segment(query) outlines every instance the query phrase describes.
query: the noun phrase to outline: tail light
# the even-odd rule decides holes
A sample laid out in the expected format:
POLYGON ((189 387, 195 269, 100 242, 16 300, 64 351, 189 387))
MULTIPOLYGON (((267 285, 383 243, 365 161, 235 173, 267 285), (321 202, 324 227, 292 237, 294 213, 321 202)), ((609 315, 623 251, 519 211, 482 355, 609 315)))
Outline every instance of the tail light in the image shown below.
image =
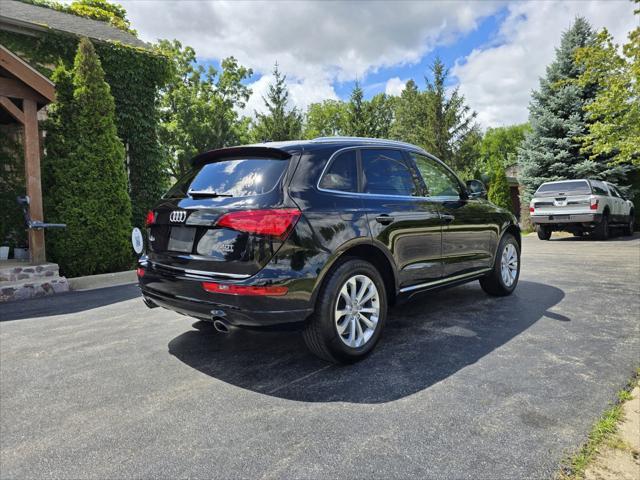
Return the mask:
POLYGON ((596 198, 591 198, 590 203, 590 209, 593 210, 597 210, 598 208, 599 200, 596 198))
POLYGON ((147 212, 145 220, 145 227, 149 227, 151 225, 155 222, 155 216, 154 212, 150 210, 150 211, 147 212))
POLYGON ((530 213, 534 213, 535 209, 534 204, 533 202, 530 203, 530 207, 529 209, 530 213))
POLYGON ((223 215, 217 222, 217 226, 260 235, 267 235, 277 237, 284 239, 294 227, 301 214, 300 210, 296 209, 267 209, 263 210, 252 210, 232 212, 223 215))
POLYGON ((142 278, 144 276, 145 272, 144 268, 140 267, 138 267, 136 271, 137 275, 138 278, 142 278))
POLYGON ((203 289, 208 292, 215 293, 234 295, 259 296, 280 296, 284 295, 288 292, 288 288, 285 286, 248 286, 228 284, 222 284, 214 282, 203 282, 202 285, 203 289))

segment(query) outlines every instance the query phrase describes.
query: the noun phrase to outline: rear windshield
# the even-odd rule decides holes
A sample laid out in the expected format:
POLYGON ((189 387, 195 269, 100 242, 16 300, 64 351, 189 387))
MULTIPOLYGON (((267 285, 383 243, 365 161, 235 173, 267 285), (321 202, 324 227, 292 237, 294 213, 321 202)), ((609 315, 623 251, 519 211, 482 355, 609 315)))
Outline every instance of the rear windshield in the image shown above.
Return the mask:
POLYGON ((546 183, 540 186, 536 192, 536 195, 542 195, 542 196, 559 194, 566 195, 572 194, 577 195, 582 194, 591 195, 591 189, 587 181, 571 181, 569 182, 546 183))
POLYGON ((288 160, 264 158, 249 158, 245 159, 229 159, 207 164, 189 173, 182 178, 165 194, 163 198, 184 198, 191 192, 208 193, 212 195, 239 197, 251 196, 266 193, 273 189, 287 167, 288 160))

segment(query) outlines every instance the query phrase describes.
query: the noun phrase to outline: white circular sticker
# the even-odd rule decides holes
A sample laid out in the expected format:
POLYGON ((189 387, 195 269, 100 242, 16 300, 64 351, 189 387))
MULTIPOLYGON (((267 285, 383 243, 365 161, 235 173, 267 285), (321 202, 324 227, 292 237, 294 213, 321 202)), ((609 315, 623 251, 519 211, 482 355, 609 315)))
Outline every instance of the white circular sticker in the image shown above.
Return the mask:
POLYGON ((138 254, 142 253, 144 246, 144 242, 142 234, 138 227, 132 229, 131 239, 134 251, 138 254))

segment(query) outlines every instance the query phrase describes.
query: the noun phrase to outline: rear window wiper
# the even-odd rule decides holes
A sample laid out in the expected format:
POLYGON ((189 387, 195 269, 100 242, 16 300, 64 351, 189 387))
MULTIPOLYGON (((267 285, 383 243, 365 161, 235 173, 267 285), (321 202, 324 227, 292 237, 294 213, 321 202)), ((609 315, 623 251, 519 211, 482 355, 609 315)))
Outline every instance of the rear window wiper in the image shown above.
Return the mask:
POLYGON ((205 198, 228 197, 233 197, 233 194, 223 193, 218 193, 214 191, 205 190, 199 191, 191 190, 186 193, 191 197, 196 198, 205 198))

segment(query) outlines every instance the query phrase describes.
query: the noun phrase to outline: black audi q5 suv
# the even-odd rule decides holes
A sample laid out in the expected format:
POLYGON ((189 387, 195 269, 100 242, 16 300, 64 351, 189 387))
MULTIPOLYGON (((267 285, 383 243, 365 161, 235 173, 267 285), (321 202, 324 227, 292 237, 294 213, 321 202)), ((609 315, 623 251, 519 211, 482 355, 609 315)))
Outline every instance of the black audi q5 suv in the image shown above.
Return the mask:
POLYGON ((374 348, 384 328, 388 307, 423 291, 478 280, 488 295, 503 296, 513 293, 519 278, 521 239, 515 216, 485 200, 482 184, 474 180, 465 184, 443 163, 419 147, 395 141, 349 137, 329 137, 306 141, 279 142, 220 149, 200 154, 192 160, 192 170, 179 180, 147 215, 148 243, 138 265, 139 283, 145 303, 151 308, 159 306, 212 323, 218 331, 227 332, 238 327, 263 327, 296 322, 302 327, 304 340, 313 353, 329 361, 347 363, 361 359, 374 348))

